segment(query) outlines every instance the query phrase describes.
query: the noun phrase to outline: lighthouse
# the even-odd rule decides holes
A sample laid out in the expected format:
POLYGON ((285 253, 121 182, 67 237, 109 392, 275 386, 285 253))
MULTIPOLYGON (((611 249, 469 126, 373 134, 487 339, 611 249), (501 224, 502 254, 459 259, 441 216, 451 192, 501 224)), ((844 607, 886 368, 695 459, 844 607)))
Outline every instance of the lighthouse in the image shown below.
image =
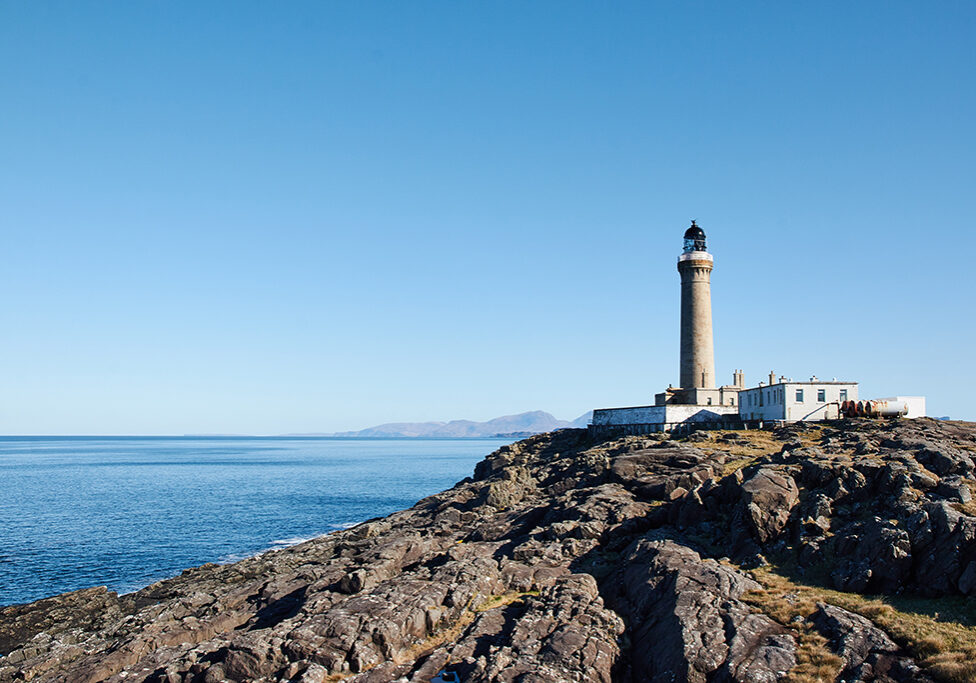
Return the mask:
MULTIPOLYGON (((808 383, 770 373, 768 381, 747 389, 742 369, 733 371, 733 384, 717 386, 715 375, 710 280, 715 260, 707 248, 705 232, 694 220, 684 234, 684 245, 677 262, 681 285, 680 302, 680 387, 669 386, 662 392, 654 394, 654 405, 594 409, 590 433, 599 436, 614 436, 678 430, 740 428, 754 424, 832 419, 839 415, 839 406, 856 402, 858 387, 856 382, 822 381, 813 376, 808 383)), ((919 414, 924 414, 924 398, 916 397, 919 414)), ((901 405, 908 404, 897 398, 882 400, 901 405)))
POLYGON ((680 354, 680 386, 684 389, 715 389, 715 377, 710 282, 710 278, 713 267, 713 257, 707 250, 705 232, 693 221, 684 234, 684 246, 677 265, 681 281, 680 354))

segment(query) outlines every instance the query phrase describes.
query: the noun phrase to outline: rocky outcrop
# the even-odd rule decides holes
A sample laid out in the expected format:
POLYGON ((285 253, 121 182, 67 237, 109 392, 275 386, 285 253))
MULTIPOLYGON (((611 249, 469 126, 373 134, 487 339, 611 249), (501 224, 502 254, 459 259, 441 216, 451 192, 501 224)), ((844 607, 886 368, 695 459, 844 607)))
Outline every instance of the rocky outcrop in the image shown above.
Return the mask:
POLYGON ((660 436, 594 441, 582 430, 566 430, 533 437, 500 449, 478 464, 472 477, 399 513, 299 545, 225 566, 205 565, 123 597, 97 588, 0 610, 0 681, 206 683, 229 681, 375 682, 482 681, 778 681, 809 665, 812 633, 819 633, 841 665, 841 681, 928 680, 925 664, 871 620, 826 601, 789 619, 750 598, 767 590, 750 569, 772 562, 844 591, 954 598, 976 594, 976 519, 970 506, 976 431, 972 425, 916 420, 791 426, 768 432, 706 432, 675 440, 660 436))
POLYGON ((629 672, 634 680, 671 681, 702 683, 707 680, 778 681, 796 664, 796 643, 787 630, 765 615, 755 613, 738 599, 748 590, 759 590, 762 586, 740 573, 711 559, 703 560, 697 552, 672 540, 652 540, 655 535, 637 541, 628 554, 619 580, 611 583, 617 587, 617 593, 611 604, 628 619, 632 649, 629 672))
POLYGON ((841 657, 844 663, 840 678, 844 680, 865 680, 924 681, 930 680, 910 658, 904 656, 903 651, 885 633, 864 617, 832 605, 818 603, 817 610, 812 619, 817 629, 829 637, 832 647, 841 657))
POLYGON ((798 500, 799 494, 796 484, 789 474, 778 472, 770 468, 759 468, 741 484, 740 529, 747 530, 761 545, 775 538, 783 531, 798 500))

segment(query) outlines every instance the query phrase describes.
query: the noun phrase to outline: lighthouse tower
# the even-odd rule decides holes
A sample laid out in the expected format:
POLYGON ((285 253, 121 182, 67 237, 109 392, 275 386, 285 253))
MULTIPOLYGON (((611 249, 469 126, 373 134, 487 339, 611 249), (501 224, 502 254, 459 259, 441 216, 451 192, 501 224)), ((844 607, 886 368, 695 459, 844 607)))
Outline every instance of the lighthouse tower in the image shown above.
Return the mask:
POLYGON ((715 378, 712 322, 710 288, 710 277, 713 266, 713 256, 707 252, 705 232, 693 221, 684 234, 684 248, 677 265, 681 280, 680 361, 680 385, 682 389, 715 389, 715 378))

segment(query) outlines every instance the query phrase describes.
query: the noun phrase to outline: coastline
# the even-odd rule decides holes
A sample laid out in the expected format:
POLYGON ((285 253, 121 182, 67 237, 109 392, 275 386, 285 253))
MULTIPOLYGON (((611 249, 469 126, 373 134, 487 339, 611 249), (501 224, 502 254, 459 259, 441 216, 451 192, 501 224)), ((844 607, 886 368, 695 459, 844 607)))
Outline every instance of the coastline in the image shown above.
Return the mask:
POLYGON ((422 496, 439 491, 470 475, 475 463, 504 442, 495 440, 396 440, 189 438, 20 438, 0 439, 0 463, 9 493, 0 502, 0 524, 5 530, 4 546, 0 551, 0 604, 17 604, 95 585, 105 585, 116 592, 137 589, 196 565, 247 557, 276 546, 273 541, 298 537, 307 538, 409 507, 422 496))
POLYGON ((26 673, 38 680, 101 680, 188 681, 428 681, 445 669, 468 681, 510 680, 529 675, 540 681, 625 681, 730 671, 732 680, 769 680, 827 670, 851 680, 870 680, 868 665, 898 681, 946 680, 943 663, 976 653, 976 627, 964 617, 971 541, 976 538, 976 510, 966 506, 964 489, 975 486, 976 425, 923 420, 794 425, 765 431, 697 433, 681 439, 636 436, 597 442, 580 429, 542 435, 500 448, 478 464, 473 476, 404 510, 308 542, 227 565, 203 565, 124 597, 96 589, 0 612, 0 641, 6 644, 0 664, 0 682, 26 673), (849 637, 869 637, 877 645, 867 654, 831 645, 849 637), (927 649, 935 632, 953 633, 936 658, 927 649), (941 619, 918 610, 926 599, 939 606, 941 619), (933 555, 935 562, 910 562, 914 553, 933 555), (870 593, 887 595, 883 610, 870 593))

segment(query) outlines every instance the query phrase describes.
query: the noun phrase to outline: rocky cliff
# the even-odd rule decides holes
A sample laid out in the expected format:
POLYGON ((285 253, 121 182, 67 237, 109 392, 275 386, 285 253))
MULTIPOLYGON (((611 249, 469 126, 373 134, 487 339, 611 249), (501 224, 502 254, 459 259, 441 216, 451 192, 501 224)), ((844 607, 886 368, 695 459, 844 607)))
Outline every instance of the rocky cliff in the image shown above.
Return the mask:
POLYGON ((225 566, 205 565, 123 597, 97 588, 0 610, 0 680, 189 682, 248 681, 460 681, 963 681, 976 679, 976 510, 971 500, 976 456, 976 425, 915 420, 791 426, 770 431, 702 432, 683 439, 635 437, 593 442, 582 429, 540 435, 498 450, 478 465, 473 477, 402 512, 293 547, 225 566))

